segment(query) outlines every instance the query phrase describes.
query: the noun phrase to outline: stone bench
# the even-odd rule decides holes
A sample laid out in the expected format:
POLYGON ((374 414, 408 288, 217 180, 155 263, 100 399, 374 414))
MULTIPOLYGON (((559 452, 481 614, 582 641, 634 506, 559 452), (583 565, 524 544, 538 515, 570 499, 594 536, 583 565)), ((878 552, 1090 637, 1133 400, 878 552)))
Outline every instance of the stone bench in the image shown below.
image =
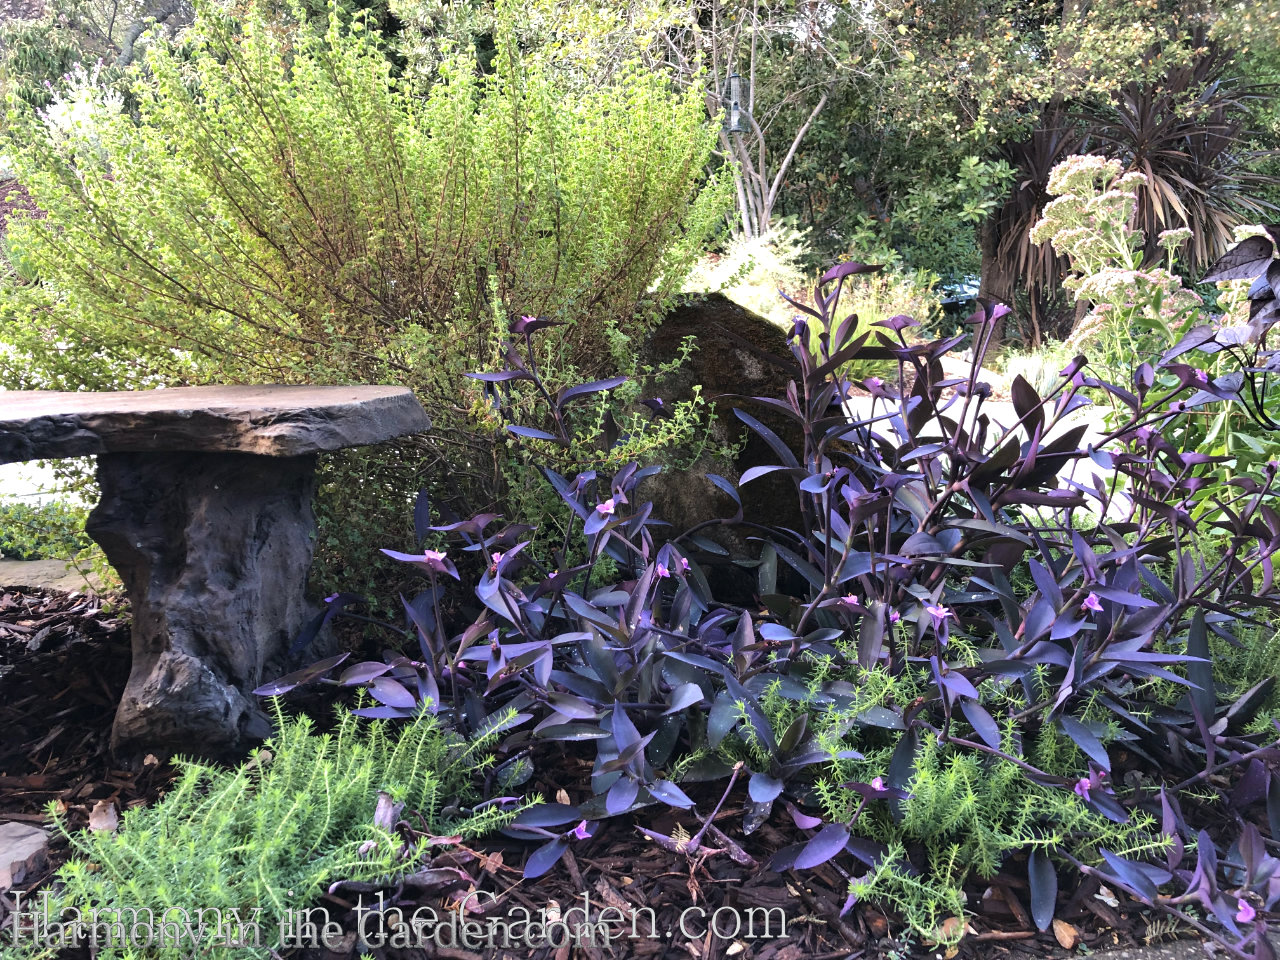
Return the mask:
POLYGON ((219 386, 108 393, 0 392, 0 463, 95 455, 101 496, 85 527, 121 576, 132 606, 132 669, 112 730, 112 750, 120 757, 149 752, 221 753, 270 734, 271 726, 251 691, 282 668, 289 645, 310 613, 303 591, 314 548, 313 496, 317 453, 376 443, 428 430, 431 422, 410 390, 398 387, 219 386))

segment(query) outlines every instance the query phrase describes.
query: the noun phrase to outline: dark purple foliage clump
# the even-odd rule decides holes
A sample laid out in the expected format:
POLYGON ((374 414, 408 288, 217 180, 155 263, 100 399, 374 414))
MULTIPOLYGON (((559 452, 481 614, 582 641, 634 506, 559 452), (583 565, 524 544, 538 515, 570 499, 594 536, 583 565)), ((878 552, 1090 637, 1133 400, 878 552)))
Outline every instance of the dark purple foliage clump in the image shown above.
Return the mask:
MULTIPOLYGON (((791 530, 743 513, 737 485, 712 476, 729 506, 723 519, 685 533, 664 527, 637 491, 659 468, 630 465, 613 475, 543 473, 574 517, 558 560, 570 556, 570 537, 585 539, 585 558, 574 564, 529 555, 529 526, 487 514, 436 527, 418 510, 419 538, 433 531, 453 538, 452 552, 386 553, 421 569, 430 586, 403 607, 415 651, 351 665, 337 657, 281 679, 260 692, 275 694, 315 680, 365 688, 378 705, 357 710, 364 716, 411 718, 423 702, 466 734, 509 728, 496 781, 507 793, 527 781, 539 757, 572 748, 592 751, 591 799, 575 806, 548 803, 520 815, 512 832, 541 842, 528 859, 526 876, 542 874, 601 820, 658 803, 694 811, 705 827, 683 843, 646 830, 657 843, 697 852, 707 832, 732 845, 711 819, 735 786, 745 786, 746 833, 782 808, 806 839, 773 857, 773 869, 805 869, 839 857, 854 871, 873 869, 885 849, 859 835, 857 818, 876 805, 899 816, 925 744, 1016 767, 1028 781, 1119 825, 1146 815, 1168 839, 1163 857, 1148 861, 1101 848, 1091 863, 1065 846, 1014 851, 1009 862, 1026 871, 1035 922, 1048 927, 1061 877, 1090 875, 1213 938, 1236 957, 1270 957, 1263 916, 1280 902, 1280 730, 1258 720, 1275 678, 1233 696, 1215 673, 1214 645, 1239 645, 1244 629, 1270 629, 1280 597, 1273 570, 1280 539, 1276 463, 1257 476, 1209 483, 1219 459, 1177 448, 1167 438, 1190 406, 1232 400, 1273 365, 1264 338, 1277 319, 1275 262, 1247 242, 1229 255, 1260 271, 1251 350, 1239 375, 1210 380, 1178 358, 1193 349, 1245 350, 1225 333, 1201 330, 1122 384, 1102 382, 1078 356, 1043 398, 1021 377, 1012 384, 1012 414, 1001 424, 980 366, 1002 306, 980 305, 963 336, 913 344, 910 317, 896 317, 855 338, 856 319, 837 314, 845 277, 877 267, 845 262, 823 276, 792 335, 786 396, 745 398, 737 415, 772 447, 777 463, 747 470, 738 485, 778 472, 792 479, 803 523, 791 530), (759 555, 737 560, 755 570, 759 602, 747 609, 716 600, 701 567, 710 553, 721 553, 706 527, 737 524, 759 543, 759 555), (854 799, 850 818, 829 818, 814 785, 871 747, 892 753, 882 776, 837 785, 854 799), (910 680, 915 696, 850 713, 837 746, 816 714, 848 712, 871 675, 910 680), (474 618, 447 624, 442 599, 447 588, 464 597, 452 557, 475 556, 474 618), (1079 750, 1072 769, 1038 767, 1031 744, 1048 733, 1079 750), (1070 414, 1102 398, 1126 411, 1123 422, 1094 432, 1070 414), (896 382, 845 379, 854 359, 897 364, 896 382), (794 449, 751 414, 763 406, 790 420, 803 443, 794 449), (973 352, 967 375, 948 378, 941 359, 966 344, 973 352), (595 576, 606 557, 621 573, 609 583, 595 576), (779 724, 779 701, 801 705, 779 724)), ((538 323, 525 319, 504 371, 479 375, 497 403, 520 382, 542 389, 532 355, 538 323)), ((618 386, 613 379, 546 396, 547 422, 508 429, 533 442, 563 437, 565 404, 618 386)), ((340 593, 301 641, 358 598, 340 593)), ((1230 261, 1214 272, 1237 277, 1246 266, 1230 261)))

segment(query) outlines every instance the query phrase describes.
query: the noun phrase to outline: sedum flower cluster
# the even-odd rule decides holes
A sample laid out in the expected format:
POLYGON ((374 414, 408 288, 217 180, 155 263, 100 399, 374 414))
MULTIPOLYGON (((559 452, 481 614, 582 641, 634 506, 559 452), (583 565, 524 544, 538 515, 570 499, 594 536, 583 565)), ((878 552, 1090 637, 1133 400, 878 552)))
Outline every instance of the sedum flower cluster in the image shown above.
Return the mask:
POLYGON ((1131 226, 1138 199, 1137 192, 1146 182, 1144 174, 1124 171, 1120 161, 1097 156, 1082 155, 1068 158, 1053 169, 1048 182, 1049 192, 1055 196, 1029 234, 1033 243, 1048 244, 1071 261, 1072 275, 1063 283, 1079 303, 1089 304, 1090 312, 1080 321, 1068 342, 1079 344, 1112 322, 1167 331, 1203 303, 1199 296, 1183 287, 1181 280, 1171 269, 1174 253, 1191 234, 1185 227, 1162 232, 1157 240, 1168 258, 1163 265, 1144 264, 1144 234, 1131 226))

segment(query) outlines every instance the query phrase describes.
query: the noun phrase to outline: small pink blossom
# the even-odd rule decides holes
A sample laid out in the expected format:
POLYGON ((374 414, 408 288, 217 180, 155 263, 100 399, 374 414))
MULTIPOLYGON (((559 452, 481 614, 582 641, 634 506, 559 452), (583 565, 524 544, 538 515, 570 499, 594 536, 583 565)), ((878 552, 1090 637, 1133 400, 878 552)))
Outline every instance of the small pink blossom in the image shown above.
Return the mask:
POLYGON ((666 578, 670 577, 670 571, 668 567, 660 562, 656 566, 656 575, 660 578, 666 578))
POLYGON ((844 605, 850 607, 857 606, 859 602, 858 595, 850 594, 841 598, 839 602, 844 605))
POLYGON ((940 605, 926 605, 924 609, 928 612, 934 623, 935 627, 941 625, 949 618, 954 616, 953 612, 947 607, 940 605))
POLYGON ((899 611, 895 609, 889 611, 888 619, 890 623, 898 623, 901 619, 901 615, 899 611))
POLYGON ((491 555, 491 562, 494 568, 502 561, 504 554, 501 552, 493 552, 491 555))
POLYGON ((429 549, 425 549, 423 553, 424 558, 430 562, 441 562, 447 558, 447 551, 437 551, 429 549))
POLYGON ((587 821, 583 820, 576 826, 572 832, 574 837, 580 840, 588 839, 590 835, 587 828, 587 821))
POLYGON ((1090 791, 1092 784, 1090 778, 1086 777, 1081 777, 1073 788, 1074 792, 1086 801, 1090 799, 1090 791))
POLYGON ((1242 899, 1238 899, 1238 911, 1235 917, 1236 921, 1240 923, 1251 923, 1255 920, 1257 913, 1255 908, 1246 900, 1242 899))
POLYGON ((877 776, 872 780, 870 785, 874 790, 883 792, 886 788, 882 777, 877 776))
POLYGON ((681 571, 687 571, 690 569, 690 565, 688 559, 680 556, 681 571))
POLYGON ((1097 593, 1090 591, 1080 606, 1082 609, 1100 613, 1103 609, 1097 593))
POLYGON ((604 516, 610 516, 614 514, 616 509, 615 499, 611 497, 595 507, 596 512, 604 516))

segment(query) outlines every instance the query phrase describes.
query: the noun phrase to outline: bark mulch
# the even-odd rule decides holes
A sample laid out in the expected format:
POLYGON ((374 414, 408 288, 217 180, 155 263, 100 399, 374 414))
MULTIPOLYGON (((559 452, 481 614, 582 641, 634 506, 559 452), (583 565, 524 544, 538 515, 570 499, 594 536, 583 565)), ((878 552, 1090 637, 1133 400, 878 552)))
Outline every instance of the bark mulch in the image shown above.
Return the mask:
MULTIPOLYGON (((311 943, 281 949, 279 956, 310 960, 340 960, 358 955, 357 927, 373 942, 385 915, 366 909, 378 903, 407 919, 420 907, 430 907, 440 920, 410 947, 374 947, 372 956, 389 959, 434 957, 460 960, 605 958, 610 957, 768 960, 915 957, 1024 958, 1064 955, 1053 932, 1036 933, 1028 916, 1026 878, 1005 874, 972 890, 970 931, 956 952, 923 943, 903 944, 893 938, 901 926, 870 905, 858 904, 841 917, 850 877, 833 862, 802 873, 775 874, 760 865, 775 851, 802 838, 786 818, 775 818, 747 837, 741 834, 743 791, 735 789, 704 838, 700 857, 665 848, 643 834, 639 827, 677 838, 696 833, 702 824, 686 812, 649 808, 635 818, 603 821, 593 838, 573 844, 553 871, 531 882, 522 879, 522 867, 533 845, 500 837, 467 847, 453 847, 417 875, 389 888, 339 883, 317 905, 334 924, 325 949, 311 943), (544 908, 583 935, 569 943, 528 948, 519 942, 525 911, 536 920, 544 908), (612 936, 587 935, 582 925, 585 895, 591 919, 611 921, 612 936), (472 926, 460 929, 449 916, 465 917, 472 926)), ((171 780, 174 768, 158 761, 131 772, 112 765, 108 751, 111 720, 129 671, 128 616, 122 601, 12 588, 0 596, 0 819, 47 824, 47 809, 54 803, 71 828, 84 828, 95 804, 106 801, 121 809, 157 800, 171 780)), ((1056 932, 1093 950, 1141 943, 1149 931, 1145 917, 1088 881, 1056 915, 1068 925, 1056 932)), ((589 782, 590 758, 570 753, 542 765, 536 789, 565 801, 564 789, 589 782)), ((24 893, 40 889, 67 853, 55 831, 48 873, 24 884, 24 893)), ((700 809, 710 809, 718 798, 698 796, 700 809)), ((588 799, 570 793, 570 803, 588 799)))

